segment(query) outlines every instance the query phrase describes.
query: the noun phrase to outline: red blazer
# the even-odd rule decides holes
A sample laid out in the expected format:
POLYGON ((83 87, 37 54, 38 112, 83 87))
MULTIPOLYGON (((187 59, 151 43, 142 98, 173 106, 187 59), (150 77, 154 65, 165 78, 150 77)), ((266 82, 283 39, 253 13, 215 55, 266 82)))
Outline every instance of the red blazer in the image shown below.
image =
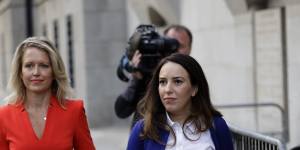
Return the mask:
POLYGON ((83 104, 83 100, 66 100, 65 109, 60 106, 56 98, 52 95, 50 102, 49 109, 48 107, 47 117, 43 134, 41 139, 38 139, 33 129, 27 112, 22 104, 16 105, 7 105, 0 108, 0 149, 3 150, 72 150, 74 147, 74 150, 95 150, 95 148, 91 137, 83 104))

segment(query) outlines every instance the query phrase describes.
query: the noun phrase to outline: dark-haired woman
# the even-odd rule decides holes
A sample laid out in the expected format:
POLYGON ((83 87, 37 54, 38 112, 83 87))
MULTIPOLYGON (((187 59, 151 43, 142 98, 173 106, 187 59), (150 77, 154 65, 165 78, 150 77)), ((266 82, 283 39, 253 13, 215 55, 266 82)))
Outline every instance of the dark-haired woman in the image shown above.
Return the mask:
POLYGON ((208 84, 202 69, 198 62, 190 56, 177 53, 164 58, 157 67, 149 84, 146 94, 139 105, 140 111, 143 115, 144 119, 137 122, 131 132, 127 148, 129 150, 215 150, 233 150, 233 145, 230 131, 220 112, 217 111, 213 106, 210 99, 208 84))

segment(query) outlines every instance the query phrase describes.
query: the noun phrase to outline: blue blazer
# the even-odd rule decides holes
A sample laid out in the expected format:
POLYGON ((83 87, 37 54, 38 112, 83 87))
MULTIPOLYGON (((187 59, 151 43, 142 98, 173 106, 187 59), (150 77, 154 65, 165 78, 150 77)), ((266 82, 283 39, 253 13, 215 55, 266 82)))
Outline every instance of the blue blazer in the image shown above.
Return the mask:
MULTIPOLYGON (((231 133, 225 121, 222 117, 214 117, 213 126, 213 127, 209 129, 210 131, 212 140, 215 146, 216 150, 233 150, 233 145, 231 133)), ((151 139, 141 139, 140 137, 140 133, 142 133, 144 124, 143 120, 141 120, 136 123, 131 132, 128 143, 127 148, 127 150, 164 150, 166 145, 161 144, 151 139)), ((163 143, 167 143, 169 132, 165 130, 161 129, 160 128, 159 133, 163 143)))

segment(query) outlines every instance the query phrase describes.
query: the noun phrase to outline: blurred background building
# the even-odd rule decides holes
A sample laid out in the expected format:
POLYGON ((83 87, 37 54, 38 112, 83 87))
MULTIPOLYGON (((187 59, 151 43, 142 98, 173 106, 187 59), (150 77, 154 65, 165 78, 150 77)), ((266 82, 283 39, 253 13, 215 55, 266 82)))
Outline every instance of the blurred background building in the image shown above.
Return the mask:
POLYGON ((288 143, 289 147, 300 145, 300 131, 297 127, 300 123, 300 79, 300 41, 300 1, 294 0, 0 0, 0 96, 1 100, 8 93, 6 86, 9 74, 11 59, 17 44, 29 36, 45 36, 52 40, 60 51, 68 69, 71 83, 77 96, 84 99, 90 126, 94 128, 105 127, 118 124, 122 126, 128 125, 130 119, 121 120, 116 117, 114 111, 114 103, 117 96, 126 87, 126 83, 119 80, 116 75, 116 69, 120 59, 123 54, 128 38, 139 24, 155 24, 160 32, 170 24, 182 24, 191 29, 194 39, 191 55, 199 61, 205 72, 210 86, 213 102, 221 111, 228 122, 240 127, 277 137, 288 143))

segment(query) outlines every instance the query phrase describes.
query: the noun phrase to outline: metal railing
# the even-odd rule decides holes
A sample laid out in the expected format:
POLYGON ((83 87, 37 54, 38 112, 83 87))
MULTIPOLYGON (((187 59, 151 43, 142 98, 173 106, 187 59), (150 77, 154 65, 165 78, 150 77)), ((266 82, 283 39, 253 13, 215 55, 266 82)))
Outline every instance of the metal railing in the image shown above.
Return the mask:
POLYGON ((235 108, 236 109, 247 108, 251 108, 268 107, 272 107, 276 108, 280 111, 281 115, 282 127, 283 131, 282 129, 281 137, 280 139, 286 143, 288 140, 289 142, 289 134, 288 121, 286 119, 288 118, 287 113, 280 105, 273 103, 253 103, 255 104, 247 103, 249 104, 246 103, 242 104, 235 104, 223 105, 219 105, 215 106, 218 108, 225 109, 231 109, 235 108))
POLYGON ((234 126, 230 124, 229 123, 229 128, 232 134, 233 139, 234 147, 235 150, 286 150, 286 148, 285 146, 280 140, 254 132, 245 130, 234 126))

